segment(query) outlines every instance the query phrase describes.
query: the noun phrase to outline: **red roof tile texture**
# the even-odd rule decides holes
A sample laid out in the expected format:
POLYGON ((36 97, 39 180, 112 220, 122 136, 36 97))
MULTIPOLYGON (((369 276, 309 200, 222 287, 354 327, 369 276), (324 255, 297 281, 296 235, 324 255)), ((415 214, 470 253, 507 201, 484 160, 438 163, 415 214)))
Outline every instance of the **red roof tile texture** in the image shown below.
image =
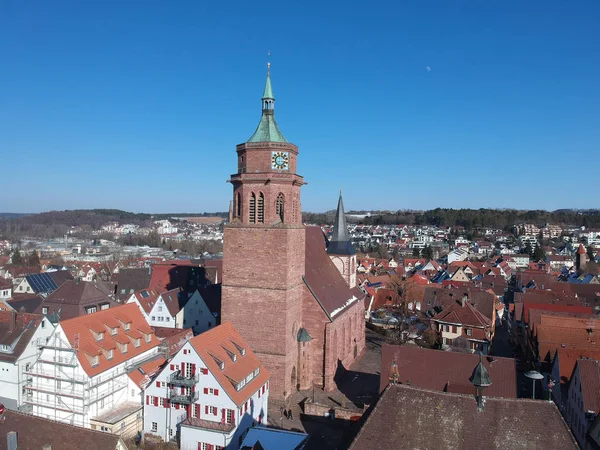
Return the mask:
POLYGON ((253 352, 247 343, 230 322, 226 321, 222 324, 203 333, 193 338, 189 342, 206 365, 209 370, 236 405, 240 406, 263 385, 269 380, 270 374, 253 352), (249 375, 253 373, 257 368, 260 373, 238 391, 234 385, 242 381, 249 375), (223 369, 219 364, 223 362, 223 369))
POLYGON ((50 444, 52 449, 59 450, 99 450, 126 449, 119 436, 113 434, 70 425, 31 415, 8 410, 4 414, 5 419, 2 424, 2 440, 0 440, 0 450, 7 449, 7 441, 6 434, 11 431, 17 431, 18 449, 41 449, 50 444), (118 445, 121 440, 121 446, 118 445))
POLYGON ((154 330, 150 327, 135 304, 128 304, 121 306, 63 321, 59 323, 63 330, 66 337, 73 348, 78 348, 77 356, 85 372, 91 377, 110 369, 132 358, 158 346, 160 342, 154 334, 154 330), (117 345, 120 341, 127 343, 127 352, 124 352, 122 346, 117 345), (92 365, 93 356, 98 356, 98 364, 92 365), (113 349, 113 357, 109 360, 108 349, 113 349), (103 339, 98 341, 96 337, 98 333, 103 333, 103 339), (139 346, 135 346, 137 340, 140 333, 139 346), (116 328, 116 334, 111 334, 112 328, 116 328))
POLYGON ((483 411, 477 412, 477 402, 473 396, 426 390, 404 385, 389 385, 379 399, 350 448, 354 450, 395 449, 436 449, 443 450, 478 449, 512 449, 517 448, 527 450, 549 449, 574 450, 578 447, 555 403, 524 399, 510 399, 485 396, 483 411))
POLYGON ((581 388, 583 404, 583 408, 586 412, 591 411, 595 413, 600 412, 600 362, 596 360, 586 359, 580 359, 577 362, 581 384, 581 388))
MULTIPOLYGON (((389 383, 392 363, 396 362, 398 373, 398 382, 421 388, 470 394, 475 394, 476 390, 469 380, 475 368, 479 362, 479 356, 474 354, 441 351, 409 346, 401 346, 385 344, 382 347, 382 361, 380 383, 380 393, 389 383)), ((517 376, 515 360, 511 358, 487 357, 482 360, 492 380, 492 385, 486 389, 485 395, 492 397, 517 398, 517 376)))
POLYGON ((350 299, 354 298, 360 301, 364 301, 364 295, 358 287, 350 289, 329 257, 326 252, 326 239, 320 227, 312 226, 306 226, 305 253, 305 282, 308 287, 310 292, 316 299, 325 311, 330 315, 344 307, 350 299))

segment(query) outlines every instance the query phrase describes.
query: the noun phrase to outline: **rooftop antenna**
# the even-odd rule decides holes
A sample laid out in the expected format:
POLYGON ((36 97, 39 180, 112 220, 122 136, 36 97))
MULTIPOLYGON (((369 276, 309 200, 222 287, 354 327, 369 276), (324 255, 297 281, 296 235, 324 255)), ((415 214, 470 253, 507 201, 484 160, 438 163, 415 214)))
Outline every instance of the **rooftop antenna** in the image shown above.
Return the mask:
POLYGON ((270 75, 270 65, 271 67, 270 59, 271 53, 269 49, 268 52, 268 59, 267 63, 268 71, 268 75, 270 75))

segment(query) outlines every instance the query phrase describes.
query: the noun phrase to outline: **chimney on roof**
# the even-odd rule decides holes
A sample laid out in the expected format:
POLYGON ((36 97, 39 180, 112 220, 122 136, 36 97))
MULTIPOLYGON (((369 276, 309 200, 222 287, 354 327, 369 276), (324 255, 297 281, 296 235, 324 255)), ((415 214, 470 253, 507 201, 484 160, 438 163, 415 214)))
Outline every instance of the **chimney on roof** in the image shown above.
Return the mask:
POLYGON ((476 387, 477 392, 476 396, 477 400, 478 411, 482 412, 484 408, 483 396, 483 392, 484 388, 490 386, 492 382, 489 376, 488 372, 483 363, 482 355, 483 354, 479 353, 479 362, 474 371, 470 379, 471 383, 476 387))
POLYGON ((17 436, 17 432, 13 431, 11 431, 7 433, 7 450, 17 450, 18 444, 17 436))
POLYGON ((465 292, 461 300, 461 306, 464 307, 465 307, 468 300, 468 294, 466 293, 465 292))
POLYGON ((13 332, 15 330, 16 326, 17 318, 17 314, 15 311, 11 311, 11 313, 9 323, 9 332, 13 332))
POLYGON ((396 361, 393 361, 390 367, 389 379, 389 383, 396 384, 398 383, 399 379, 399 373, 396 361))

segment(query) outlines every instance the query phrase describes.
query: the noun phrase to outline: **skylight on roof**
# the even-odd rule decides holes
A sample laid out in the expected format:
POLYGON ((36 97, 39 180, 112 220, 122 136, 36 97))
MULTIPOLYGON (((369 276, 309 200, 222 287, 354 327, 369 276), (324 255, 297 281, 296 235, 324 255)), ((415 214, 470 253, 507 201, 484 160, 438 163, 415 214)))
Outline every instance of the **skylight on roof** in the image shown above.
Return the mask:
POLYGON ((145 290, 141 292, 141 296, 144 298, 148 298, 149 296, 149 295, 148 291, 145 290))

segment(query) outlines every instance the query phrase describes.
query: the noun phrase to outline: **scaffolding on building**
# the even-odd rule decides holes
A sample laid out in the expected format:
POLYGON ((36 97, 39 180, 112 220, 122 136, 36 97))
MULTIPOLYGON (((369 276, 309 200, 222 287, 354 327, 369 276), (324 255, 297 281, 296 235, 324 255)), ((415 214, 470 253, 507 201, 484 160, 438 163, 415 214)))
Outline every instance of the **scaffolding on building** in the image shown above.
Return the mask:
POLYGON ((119 368, 107 371, 92 377, 77 373, 80 366, 78 359, 79 339, 74 339, 75 348, 56 331, 47 341, 39 346, 39 356, 26 373, 26 380, 25 386, 26 392, 24 403, 29 406, 32 414, 79 426, 86 426, 86 417, 90 412, 95 404, 100 403, 100 409, 111 408, 117 406, 116 400, 120 391, 127 397, 127 381, 123 376, 127 374, 131 366, 127 364, 119 368), (106 398, 111 403, 105 404, 106 398), (49 410, 54 411, 48 415, 49 410))

